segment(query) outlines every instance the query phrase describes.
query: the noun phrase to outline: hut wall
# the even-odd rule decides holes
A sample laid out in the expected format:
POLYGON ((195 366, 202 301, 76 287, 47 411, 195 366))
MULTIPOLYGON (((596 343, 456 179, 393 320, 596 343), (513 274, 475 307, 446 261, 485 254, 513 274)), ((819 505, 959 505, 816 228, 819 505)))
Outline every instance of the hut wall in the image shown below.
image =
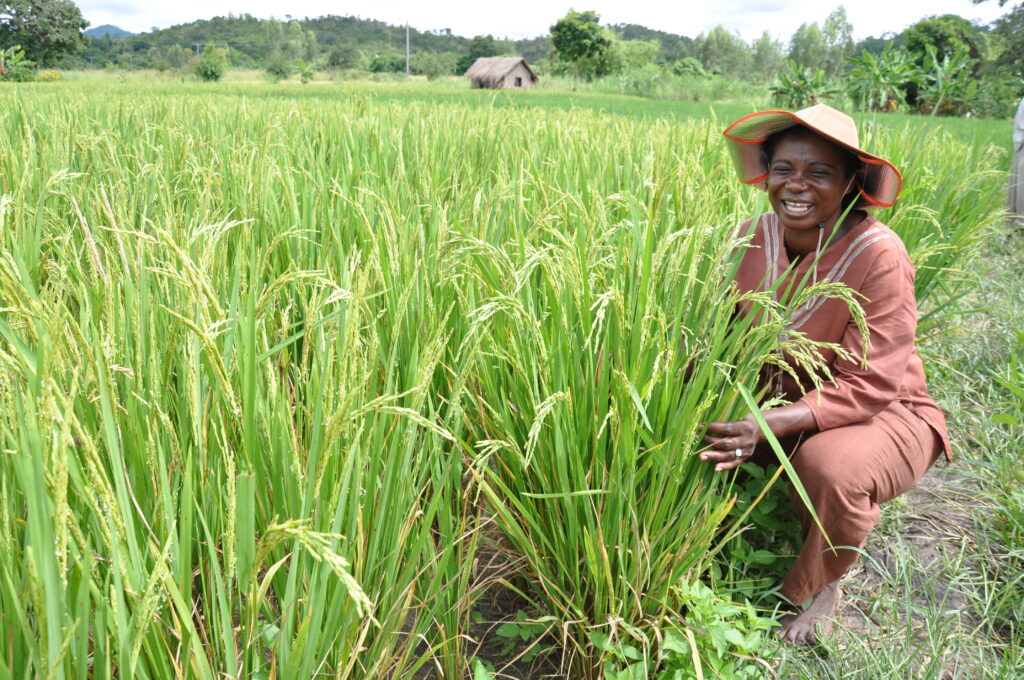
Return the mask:
POLYGON ((502 87, 508 89, 531 89, 533 84, 530 72, 521 62, 507 74, 503 80, 502 87), (517 85, 517 78, 519 80, 517 85))

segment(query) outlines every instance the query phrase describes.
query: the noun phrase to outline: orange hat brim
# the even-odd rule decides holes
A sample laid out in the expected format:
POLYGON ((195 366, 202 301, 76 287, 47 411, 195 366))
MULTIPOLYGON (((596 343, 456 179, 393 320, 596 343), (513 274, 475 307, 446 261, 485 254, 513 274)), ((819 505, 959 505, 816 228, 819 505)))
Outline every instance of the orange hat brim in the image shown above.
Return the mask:
POLYGON ((729 125, 722 133, 728 140, 728 145, 741 182, 754 185, 763 190, 767 189, 768 169, 763 150, 763 144, 771 136, 796 125, 803 125, 854 154, 864 164, 863 181, 857 185, 861 195, 854 207, 867 209, 894 206, 902 187, 903 177, 892 163, 845 141, 821 126, 800 116, 799 112, 780 110, 766 110, 746 115, 729 125))

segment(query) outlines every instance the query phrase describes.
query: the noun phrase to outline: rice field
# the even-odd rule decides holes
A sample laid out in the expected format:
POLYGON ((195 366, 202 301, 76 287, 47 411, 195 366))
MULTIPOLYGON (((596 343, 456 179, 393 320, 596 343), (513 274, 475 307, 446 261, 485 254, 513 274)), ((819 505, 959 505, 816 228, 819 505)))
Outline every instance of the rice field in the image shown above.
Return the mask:
MULTIPOLYGON (((704 577, 724 537, 736 530, 734 480, 695 460, 703 423, 743 414, 790 310, 761 298, 762 324, 736 320, 729 274, 741 246, 732 235, 742 220, 769 209, 764 195, 735 183, 716 120, 616 115, 584 108, 504 106, 487 99, 400 99, 366 87, 323 86, 296 98, 266 86, 131 83, 99 93, 87 83, 0 88, 0 510, 0 678, 462 678, 471 675, 473 605, 490 583, 477 557, 497 544, 516 569, 515 587, 538 611, 560 648, 567 678, 601 678, 610 638, 652 648, 657 632, 681 616, 679 588, 704 577)), ((1001 216, 1005 152, 933 129, 868 125, 866 146, 905 167, 906 192, 898 207, 879 215, 902 234, 917 264, 919 298, 936 301, 955 297, 962 277, 956 267, 1001 216)), ((931 304, 921 332, 942 330, 944 305, 931 304)), ((800 294, 844 294, 821 284, 800 294)))

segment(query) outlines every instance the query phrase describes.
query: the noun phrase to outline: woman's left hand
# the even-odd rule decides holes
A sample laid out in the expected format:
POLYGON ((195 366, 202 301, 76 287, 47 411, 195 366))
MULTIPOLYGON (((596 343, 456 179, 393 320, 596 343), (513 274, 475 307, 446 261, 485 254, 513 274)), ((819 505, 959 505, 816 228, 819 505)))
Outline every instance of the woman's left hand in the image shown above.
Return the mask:
POLYGON ((761 431, 756 421, 751 414, 741 421, 713 422, 707 424, 708 432, 703 438, 703 442, 712 448, 701 453, 699 458, 703 461, 716 463, 715 467, 716 471, 725 471, 734 469, 747 460, 753 453, 755 447, 761 440, 761 431))

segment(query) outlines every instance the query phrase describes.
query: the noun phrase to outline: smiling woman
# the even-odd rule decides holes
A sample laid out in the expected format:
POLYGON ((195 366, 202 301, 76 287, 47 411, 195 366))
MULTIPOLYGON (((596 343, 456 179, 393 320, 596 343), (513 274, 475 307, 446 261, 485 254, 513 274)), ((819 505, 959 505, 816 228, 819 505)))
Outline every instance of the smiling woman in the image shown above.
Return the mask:
MULTIPOLYGON (((770 432, 791 452, 793 465, 813 505, 814 516, 799 501, 793 504, 806 529, 804 546, 782 583, 781 594, 797 607, 814 595, 813 604, 783 621, 782 637, 793 643, 810 643, 829 628, 840 597, 839 579, 854 562, 884 503, 910 488, 949 445, 944 416, 927 393, 923 366, 914 346, 917 318, 913 268, 900 237, 866 211, 872 207, 894 205, 903 180, 891 162, 860 150, 855 124, 848 116, 823 104, 799 112, 767 111, 742 118, 726 130, 741 179, 768 191, 773 211, 743 225, 752 239, 734 279, 742 291, 769 291, 779 300, 787 300, 793 288, 808 280, 841 283, 856 292, 862 310, 852 309, 842 300, 813 297, 793 316, 787 332, 831 345, 820 354, 829 375, 809 376, 782 352, 780 367, 764 373, 765 384, 789 404, 761 412, 770 432)), ((765 436, 752 414, 740 421, 710 423, 705 441, 713 448, 701 455, 719 470, 732 470, 749 459, 762 459, 765 436)))

